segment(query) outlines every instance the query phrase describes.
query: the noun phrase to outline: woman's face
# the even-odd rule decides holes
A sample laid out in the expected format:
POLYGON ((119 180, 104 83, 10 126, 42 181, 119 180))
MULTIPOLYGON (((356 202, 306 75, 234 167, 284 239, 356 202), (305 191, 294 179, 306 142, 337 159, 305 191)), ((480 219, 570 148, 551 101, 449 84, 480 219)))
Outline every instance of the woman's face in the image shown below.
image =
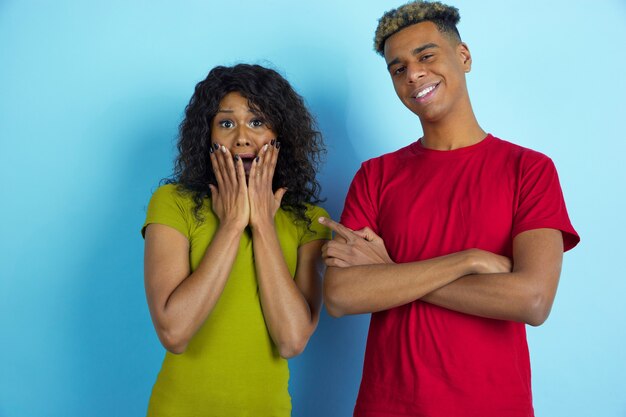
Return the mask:
POLYGON ((249 107, 247 99, 237 92, 231 92, 224 96, 219 103, 219 108, 211 123, 211 139, 213 143, 226 147, 233 156, 238 155, 242 159, 247 176, 248 175, 252 162, 265 144, 269 144, 271 140, 276 139, 276 134, 267 123, 263 116, 252 111, 249 107))

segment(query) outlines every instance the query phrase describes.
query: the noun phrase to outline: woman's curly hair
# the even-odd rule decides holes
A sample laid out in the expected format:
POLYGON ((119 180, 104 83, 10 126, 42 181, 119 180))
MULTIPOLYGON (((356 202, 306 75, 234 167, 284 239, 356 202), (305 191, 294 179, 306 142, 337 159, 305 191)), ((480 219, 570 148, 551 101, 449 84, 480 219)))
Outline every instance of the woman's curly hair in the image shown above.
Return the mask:
POLYGON ((315 178, 318 166, 325 151, 321 134, 316 128, 315 120, 306 108, 303 100, 283 77, 275 71, 258 65, 239 64, 232 67, 219 66, 212 69, 205 80, 198 83, 185 111, 185 117, 179 127, 178 149, 179 153, 175 161, 173 176, 163 182, 177 184, 180 191, 191 192, 195 203, 194 213, 197 220, 202 221, 201 209, 210 195, 209 184, 217 185, 210 159, 211 135, 211 123, 217 112, 222 98, 229 93, 237 92, 247 99, 251 110, 261 114, 276 134, 276 140, 280 141, 280 152, 273 180, 273 191, 286 186, 288 190, 281 202, 281 207, 295 215, 295 220, 310 227, 311 221, 306 215, 307 205, 319 203, 320 184, 315 178))

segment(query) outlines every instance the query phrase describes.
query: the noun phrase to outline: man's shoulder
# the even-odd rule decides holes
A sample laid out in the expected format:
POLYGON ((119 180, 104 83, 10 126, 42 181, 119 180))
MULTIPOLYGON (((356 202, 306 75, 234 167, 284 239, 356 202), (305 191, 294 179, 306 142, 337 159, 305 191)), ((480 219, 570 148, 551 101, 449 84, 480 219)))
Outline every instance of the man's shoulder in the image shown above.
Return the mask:
POLYGON ((499 138, 494 136, 496 146, 501 150, 507 152, 521 156, 540 159, 548 158, 548 156, 544 154, 539 151, 526 147, 513 142, 499 138))
POLYGON ((369 168, 378 168, 386 166, 394 166, 398 161, 407 157, 411 155, 411 149, 416 143, 412 143, 397 150, 380 155, 366 160, 362 163, 362 167, 369 168))

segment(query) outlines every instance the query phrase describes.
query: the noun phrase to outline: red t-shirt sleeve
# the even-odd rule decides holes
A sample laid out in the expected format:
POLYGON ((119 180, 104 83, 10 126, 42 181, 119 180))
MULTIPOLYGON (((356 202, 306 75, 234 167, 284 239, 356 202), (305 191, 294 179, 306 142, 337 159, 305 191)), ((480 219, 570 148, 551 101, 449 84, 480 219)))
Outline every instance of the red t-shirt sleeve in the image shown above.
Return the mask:
POLYGON ((340 221, 343 225, 354 230, 358 230, 367 226, 371 228, 374 232, 378 234, 377 215, 378 210, 377 205, 377 200, 373 194, 376 188, 370 181, 370 169, 365 162, 357 172, 351 184, 347 195, 340 221))
POLYGON ((512 238, 525 231, 542 228, 550 228, 562 231, 565 252, 573 248, 579 242, 580 238, 570 222, 556 169, 551 159, 540 154, 533 154, 542 156, 529 158, 522 163, 521 176, 519 186, 519 196, 513 222, 512 238))

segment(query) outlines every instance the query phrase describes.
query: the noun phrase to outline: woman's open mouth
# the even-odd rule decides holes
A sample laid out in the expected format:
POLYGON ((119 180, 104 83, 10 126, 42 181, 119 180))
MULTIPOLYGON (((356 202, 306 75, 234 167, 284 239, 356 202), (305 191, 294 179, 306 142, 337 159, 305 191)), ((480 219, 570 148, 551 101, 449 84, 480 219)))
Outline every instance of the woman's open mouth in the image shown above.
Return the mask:
POLYGON ((256 157, 256 155, 249 153, 245 154, 238 154, 239 157, 242 161, 246 175, 249 175, 251 167, 253 162, 256 157))

